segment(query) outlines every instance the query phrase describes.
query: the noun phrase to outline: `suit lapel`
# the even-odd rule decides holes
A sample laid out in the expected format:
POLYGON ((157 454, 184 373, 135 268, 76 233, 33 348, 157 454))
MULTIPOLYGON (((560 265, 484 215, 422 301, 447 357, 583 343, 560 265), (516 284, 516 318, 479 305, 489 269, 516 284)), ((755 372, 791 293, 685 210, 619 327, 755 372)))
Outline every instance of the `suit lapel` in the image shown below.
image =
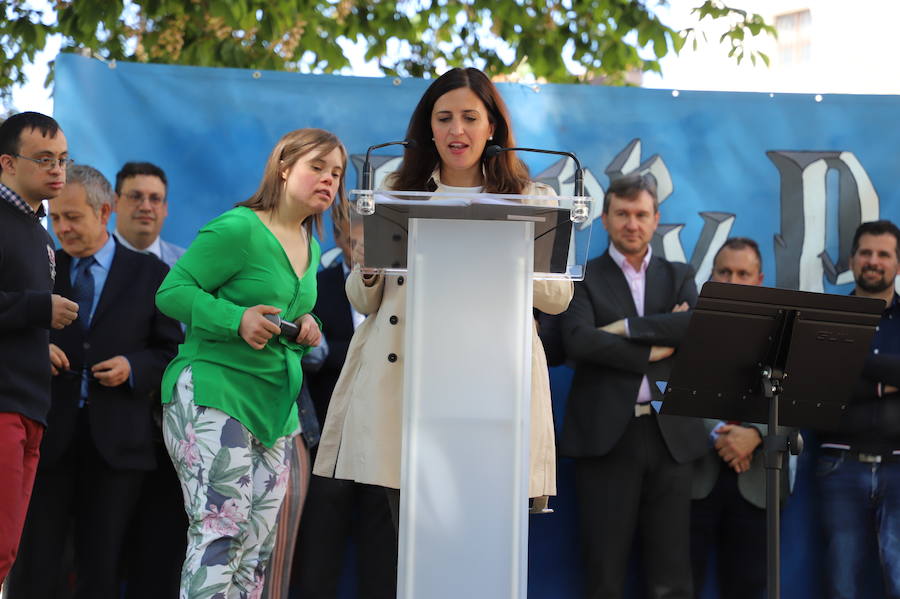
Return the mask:
POLYGON ((605 291, 610 293, 605 293, 602 295, 607 295, 612 297, 615 303, 619 307, 619 311, 624 317, 636 316, 637 312, 631 292, 624 274, 619 267, 611 257, 607 251, 602 257, 601 263, 601 274, 603 280, 598 282, 606 287, 605 291))
POLYGON ((91 321, 91 329, 100 320, 121 292, 129 286, 129 281, 133 281, 133 269, 129 269, 129 251, 125 249, 116 241, 114 257, 91 321))
POLYGON ((674 305, 666 305, 665 302, 674 302, 674 298, 663 267, 659 258, 654 256, 650 260, 646 274, 645 285, 645 301, 644 314, 664 313, 671 311, 674 305))

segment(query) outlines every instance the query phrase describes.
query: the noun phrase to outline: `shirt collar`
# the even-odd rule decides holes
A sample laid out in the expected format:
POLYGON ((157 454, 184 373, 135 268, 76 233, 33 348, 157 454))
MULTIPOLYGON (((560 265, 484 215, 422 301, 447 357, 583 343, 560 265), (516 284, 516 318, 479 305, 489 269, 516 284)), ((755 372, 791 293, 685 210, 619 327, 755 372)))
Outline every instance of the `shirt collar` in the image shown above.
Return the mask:
POLYGON ((900 312, 900 294, 896 289, 895 285, 895 289, 892 302, 888 304, 886 308, 886 312, 900 312))
POLYGON ((0 196, 6 201, 14 206, 22 212, 38 221, 47 215, 42 202, 36 211, 32 209, 30 205, 17 193, 0 182, 0 196))
POLYGON ((158 258, 162 259, 161 252, 161 238, 158 236, 149 246, 142 250, 137 248, 131 244, 116 230, 113 234, 118 241, 126 248, 141 253, 147 253, 155 255, 158 258))
MULTIPOLYGON (((430 180, 437 186, 438 192, 442 189, 450 189, 458 191, 462 190, 473 191, 477 188, 464 187, 466 188, 450 186, 442 183, 440 179, 440 166, 438 165, 431 175, 430 180)), ((485 171, 484 164, 481 164, 483 179, 485 181, 487 176, 485 171)), ((479 192, 483 190, 484 186, 482 185, 477 191, 479 192)))
MULTIPOLYGON (((107 240, 103 246, 92 256, 101 267, 108 271, 110 270, 115 251, 115 240, 112 235, 109 235, 107 240)), ((78 264, 85 258, 75 258, 73 261, 73 268, 77 268, 78 264)))
MULTIPOLYGON (((900 292, 896 291, 896 285, 895 288, 892 301, 886 305, 884 312, 885 315, 889 312, 896 312, 900 315, 900 292)), ((857 296, 856 290, 855 288, 850 291, 849 295, 853 296, 857 296)))
MULTIPOLYGON (((625 271, 626 267, 631 270, 636 272, 635 270, 628 261, 625 255, 620 252, 611 242, 609 248, 609 255, 621 270, 625 271)), ((648 266, 652 255, 652 246, 648 245, 646 253, 642 261, 640 272, 646 272, 648 266)))

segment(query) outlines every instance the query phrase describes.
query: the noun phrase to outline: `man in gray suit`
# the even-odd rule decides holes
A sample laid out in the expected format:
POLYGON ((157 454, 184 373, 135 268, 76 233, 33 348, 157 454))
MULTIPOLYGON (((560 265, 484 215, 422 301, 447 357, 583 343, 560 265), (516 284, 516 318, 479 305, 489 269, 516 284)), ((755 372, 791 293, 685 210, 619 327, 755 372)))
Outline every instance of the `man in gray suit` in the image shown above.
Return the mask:
POLYGON ((148 162, 127 162, 116 175, 115 194, 116 230, 114 234, 117 240, 130 250, 156 255, 171 268, 186 249, 161 239, 160 234, 168 212, 166 175, 160 167, 148 162))
MULTIPOLYGON (((705 419, 710 450, 695 463, 692 490, 691 549, 695 596, 701 597, 707 572, 707 562, 711 548, 716 548, 719 596, 731 599, 762 599, 766 590, 766 475, 761 445, 767 426, 705 419)), ((760 252, 756 241, 739 237, 727 239, 714 258, 712 281, 759 286, 763 281, 760 252)), ((783 484, 783 492, 787 492, 787 484, 783 484)))

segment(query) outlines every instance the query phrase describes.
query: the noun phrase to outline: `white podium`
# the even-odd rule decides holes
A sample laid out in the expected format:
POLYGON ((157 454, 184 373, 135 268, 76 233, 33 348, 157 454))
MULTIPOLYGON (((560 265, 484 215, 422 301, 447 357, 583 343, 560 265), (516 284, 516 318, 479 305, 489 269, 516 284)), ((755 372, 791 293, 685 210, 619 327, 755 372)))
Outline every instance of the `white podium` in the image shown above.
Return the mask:
POLYGON ((360 265, 364 272, 408 273, 402 446, 398 592, 400 599, 513 599, 527 596, 528 487, 531 394, 532 286, 533 278, 581 278, 589 243, 590 223, 580 230, 571 217, 587 219, 590 200, 583 198, 354 191, 357 210, 351 209, 352 228, 361 223, 365 250, 360 265))

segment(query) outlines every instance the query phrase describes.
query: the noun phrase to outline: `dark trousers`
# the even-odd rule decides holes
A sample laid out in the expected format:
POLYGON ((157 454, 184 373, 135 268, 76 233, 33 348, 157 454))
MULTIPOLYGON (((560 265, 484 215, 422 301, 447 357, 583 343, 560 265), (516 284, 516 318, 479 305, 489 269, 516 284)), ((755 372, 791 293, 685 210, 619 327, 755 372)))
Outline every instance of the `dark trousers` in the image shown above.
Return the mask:
POLYGON ((755 506, 742 497, 738 489, 737 474, 723 463, 718 479, 707 498, 692 501, 691 530, 691 555, 696 598, 701 596, 706 578, 708 559, 711 551, 715 551, 717 566, 718 596, 729 599, 762 599, 766 592, 766 511, 755 506))
POLYGON ((351 481, 321 477, 312 475, 300 526, 294 565, 294 585, 302 599, 332 599, 336 598, 348 542, 352 534, 357 548, 357 577, 359 597, 378 599, 393 599, 396 595, 397 569, 397 535, 392 520, 387 497, 383 487, 361 484, 351 481))
POLYGON ((162 441, 161 434, 156 447, 157 470, 148 472, 128 537, 128 549, 130 553, 125 599, 177 599, 179 595, 182 565, 186 551, 188 522, 181 487, 175 469, 162 441))
POLYGON ((85 407, 79 417, 76 436, 68 452, 52 466, 39 465, 18 558, 9 578, 9 599, 55 599, 65 594, 58 587, 66 538, 73 520, 76 576, 75 599, 117 597, 122 554, 127 528, 139 498, 145 471, 111 469, 96 450, 90 432, 85 407))
POLYGON ((678 464, 671 456, 660 433, 655 415, 632 419, 621 439, 609 454, 599 457, 575 459, 576 489, 585 565, 585 597, 592 599, 621 599, 633 540, 638 534, 642 550, 639 569, 646 584, 646 596, 655 599, 691 599, 692 585, 689 547, 691 464, 678 464))

